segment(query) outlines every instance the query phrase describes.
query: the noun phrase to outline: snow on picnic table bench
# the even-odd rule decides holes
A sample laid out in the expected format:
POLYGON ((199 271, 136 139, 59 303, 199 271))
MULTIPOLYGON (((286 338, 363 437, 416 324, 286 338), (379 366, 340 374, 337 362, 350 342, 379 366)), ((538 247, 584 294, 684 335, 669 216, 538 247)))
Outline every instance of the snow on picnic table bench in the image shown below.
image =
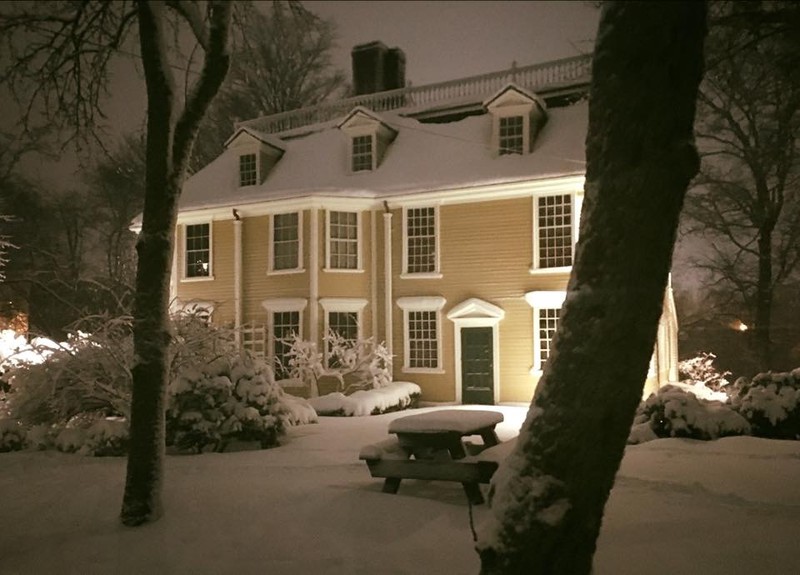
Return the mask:
POLYGON ((504 420, 503 414, 499 412, 486 410, 468 410, 450 409, 421 414, 407 416, 396 419, 391 422, 388 428, 388 433, 432 433, 455 432, 466 434, 485 428, 494 426, 504 420))

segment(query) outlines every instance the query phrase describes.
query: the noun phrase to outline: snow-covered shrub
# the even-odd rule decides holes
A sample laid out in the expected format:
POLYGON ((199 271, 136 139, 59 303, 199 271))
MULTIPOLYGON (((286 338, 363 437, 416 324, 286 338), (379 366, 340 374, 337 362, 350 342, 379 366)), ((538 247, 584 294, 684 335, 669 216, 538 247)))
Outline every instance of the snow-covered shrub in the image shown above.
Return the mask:
POLYGON ((743 379, 737 380, 738 395, 733 400, 734 405, 738 410, 751 424, 755 436, 785 439, 800 439, 800 367, 791 372, 783 373, 763 373, 756 375, 751 382, 743 379))
POLYGON ((129 438, 129 427, 127 421, 117 418, 102 418, 96 420, 86 431, 83 444, 78 451, 82 454, 97 456, 123 456, 127 453, 129 438))
POLYGON ((53 426, 41 424, 32 426, 27 431, 26 444, 30 449, 39 450, 45 450, 54 446, 54 442, 57 431, 53 426))
POLYGON ((320 415, 367 416, 401 410, 415 405, 421 395, 421 388, 416 384, 409 382, 393 382, 383 387, 369 390, 359 390, 348 396, 340 392, 336 392, 307 400, 320 415))
POLYGON ((284 339, 289 348, 286 354, 286 365, 279 366, 290 378, 303 381, 310 390, 310 395, 314 397, 319 395, 319 383, 321 378, 328 377, 337 382, 336 391, 346 394, 359 390, 375 389, 388 385, 391 381, 392 357, 383 343, 379 343, 372 337, 353 340, 347 339, 329 329, 324 339, 328 351, 327 364, 325 356, 317 348, 316 344, 301 339, 296 333, 284 339))
POLYGON ((283 423, 284 427, 315 423, 318 421, 317 413, 308 400, 290 395, 284 392, 280 394, 279 398, 272 410, 276 417, 283 423))
POLYGON ((291 419, 280 401, 284 391, 275 383, 271 368, 264 362, 245 353, 219 358, 205 365, 188 368, 181 372, 168 386, 167 441, 180 449, 200 452, 208 446, 221 451, 230 440, 257 441, 265 448, 276 445, 285 423, 291 419))
POLYGON ((212 374, 199 367, 185 368, 168 386, 167 432, 167 445, 175 445, 180 449, 201 452, 209 443, 217 447, 221 442, 221 426, 227 418, 224 412, 226 407, 229 412, 233 410, 232 393, 233 385, 229 377, 212 374))
POLYGON ((716 357, 713 353, 701 352, 698 356, 679 362, 679 372, 681 379, 680 383, 676 385, 700 398, 705 400, 726 402, 733 389, 726 377, 730 375, 730 372, 720 372, 712 365, 716 357))
POLYGON ((659 389, 657 393, 650 395, 638 408, 634 423, 637 438, 643 438, 642 429, 635 426, 648 424, 657 437, 684 437, 705 440, 734 435, 746 435, 750 433, 750 425, 742 416, 722 402, 702 400, 695 395, 679 387, 668 385, 659 389))
POLYGON ((63 427, 57 434, 54 441, 55 448, 66 453, 76 453, 83 447, 86 441, 87 431, 85 428, 77 427, 63 427))
POLYGON ((45 345, 28 361, 19 361, 4 376, 10 388, 6 398, 11 415, 29 425, 59 423, 64 423, 76 415, 87 412, 103 411, 109 415, 129 416, 131 380, 130 367, 133 358, 130 317, 122 317, 93 322, 95 330, 91 335, 79 330, 70 335, 66 343, 55 345, 45 345))
POLYGON ((19 422, 12 419, 5 419, 0 419, 0 453, 21 450, 26 445, 26 433, 25 429, 19 422))
POLYGON ((678 362, 678 368, 682 383, 693 384, 700 384, 714 391, 723 391, 730 385, 730 381, 725 378, 730 375, 730 371, 720 372, 714 367, 713 363, 716 358, 716 354, 705 352, 701 352, 695 357, 678 362))

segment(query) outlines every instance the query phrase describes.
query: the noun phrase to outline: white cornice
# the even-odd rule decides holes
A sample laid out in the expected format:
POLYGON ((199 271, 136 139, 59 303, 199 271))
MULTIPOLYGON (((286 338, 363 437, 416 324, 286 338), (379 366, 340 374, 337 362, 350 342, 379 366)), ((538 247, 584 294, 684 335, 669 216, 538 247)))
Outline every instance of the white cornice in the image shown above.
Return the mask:
POLYGON ((358 211, 382 209, 384 200, 391 209, 428 205, 442 205, 489 201, 554 194, 575 193, 582 194, 585 178, 583 174, 541 179, 496 183, 467 187, 433 190, 422 190, 389 196, 376 194, 372 197, 351 197, 327 194, 309 195, 299 197, 248 203, 235 203, 222 207, 214 207, 183 211, 177 216, 180 224, 234 219, 232 209, 236 209, 240 217, 252 217, 284 212, 311 209, 358 211))
POLYGON ((428 205, 432 204, 441 205, 466 203, 565 193, 582 193, 585 177, 581 175, 565 176, 536 180, 530 180, 507 183, 499 183, 470 187, 424 192, 416 192, 393 196, 385 198, 390 208, 411 207, 418 205, 428 205))

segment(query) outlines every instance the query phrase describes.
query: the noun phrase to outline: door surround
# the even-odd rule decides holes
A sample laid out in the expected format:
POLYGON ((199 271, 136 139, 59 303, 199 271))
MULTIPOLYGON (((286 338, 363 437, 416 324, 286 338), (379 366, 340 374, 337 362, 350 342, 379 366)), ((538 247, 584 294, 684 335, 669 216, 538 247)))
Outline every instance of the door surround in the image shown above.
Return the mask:
POLYGON ((455 306, 447 314, 447 318, 454 323, 454 344, 455 402, 460 404, 463 400, 462 395, 461 330, 470 327, 492 327, 493 354, 493 390, 494 396, 493 400, 496 405, 499 401, 500 380, 499 375, 499 334, 498 325, 505 315, 505 311, 501 308, 478 298, 470 298, 455 306))

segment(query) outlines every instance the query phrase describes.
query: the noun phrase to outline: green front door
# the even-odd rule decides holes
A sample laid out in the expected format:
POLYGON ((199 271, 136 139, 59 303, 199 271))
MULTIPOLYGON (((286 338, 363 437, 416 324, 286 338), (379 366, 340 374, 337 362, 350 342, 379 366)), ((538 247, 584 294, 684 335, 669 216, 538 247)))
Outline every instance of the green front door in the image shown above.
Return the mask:
POLYGON ((461 364, 462 386, 462 402, 466 404, 494 404, 494 397, 493 334, 493 329, 489 327, 461 328, 461 364))

